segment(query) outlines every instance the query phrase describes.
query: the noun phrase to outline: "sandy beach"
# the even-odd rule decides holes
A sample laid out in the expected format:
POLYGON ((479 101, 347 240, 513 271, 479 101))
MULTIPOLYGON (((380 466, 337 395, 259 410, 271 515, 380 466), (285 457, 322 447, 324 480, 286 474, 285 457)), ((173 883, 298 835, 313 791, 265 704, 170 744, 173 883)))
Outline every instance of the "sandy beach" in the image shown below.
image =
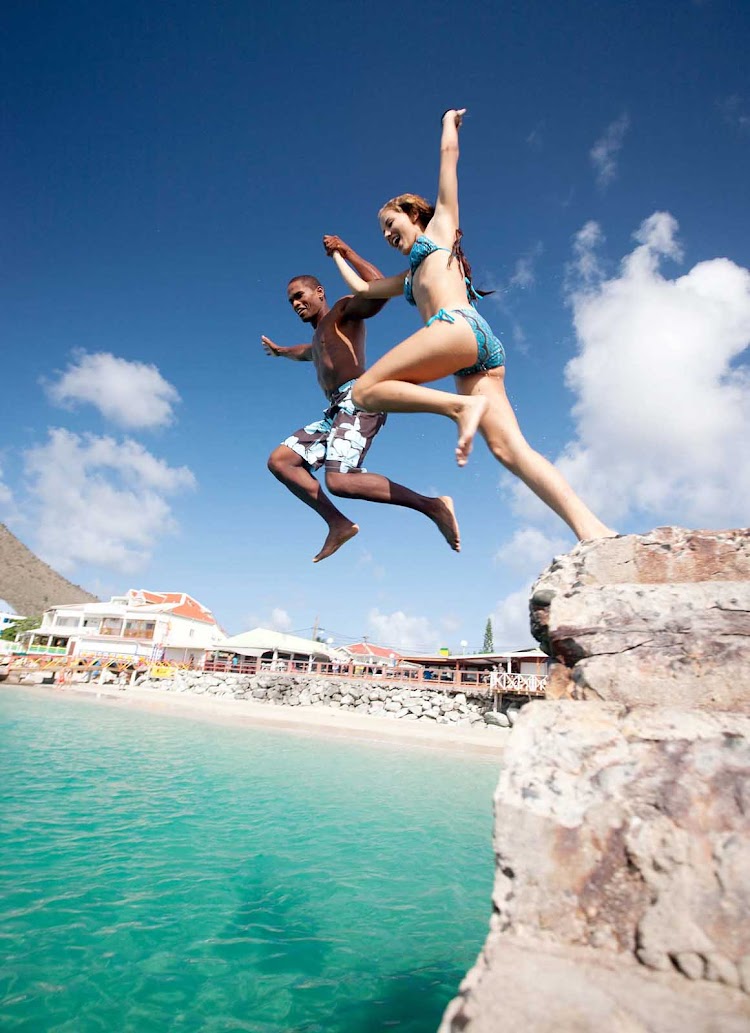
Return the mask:
POLYGON ((42 696, 73 697, 92 700, 108 706, 131 707, 146 711, 179 714, 195 719, 235 726, 242 725, 280 729, 296 734, 353 739, 475 754, 501 755, 507 740, 507 731, 493 727, 471 728, 360 715, 336 708, 321 706, 293 707, 184 692, 176 693, 138 687, 118 689, 100 685, 47 686, 19 684, 7 681, 0 688, 0 692, 5 686, 42 696))

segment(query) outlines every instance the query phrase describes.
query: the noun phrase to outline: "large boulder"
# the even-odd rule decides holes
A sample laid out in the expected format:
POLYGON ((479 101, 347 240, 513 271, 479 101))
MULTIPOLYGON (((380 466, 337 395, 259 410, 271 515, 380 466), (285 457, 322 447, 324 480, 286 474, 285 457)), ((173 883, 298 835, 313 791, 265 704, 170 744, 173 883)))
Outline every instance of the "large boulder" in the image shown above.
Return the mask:
POLYGON ((741 994, 712 985, 698 987, 671 973, 645 973, 640 968, 622 965, 614 958, 594 949, 550 944, 528 936, 507 937, 499 931, 494 921, 479 961, 463 981, 460 995, 449 1004, 438 1033, 747 1033, 750 1015, 741 994))
POLYGON ((606 1030, 618 1033, 733 1033, 750 1028, 750 557, 750 531, 714 532, 661 528, 649 534, 582 543, 543 573, 531 592, 532 631, 556 661, 547 689, 548 700, 523 709, 511 732, 496 797, 494 909, 484 950, 444 1016, 441 1033, 575 1033, 606 1030))
POLYGON ((485 951, 446 1016, 441 1030, 481 1033, 492 1031, 603 1030, 704 1031, 744 1029, 750 1021, 750 778, 750 717, 745 715, 557 701, 526 707, 511 735, 496 795, 495 846, 497 861, 492 927, 485 951))
POLYGON ((553 673, 552 695, 640 704, 673 704, 729 709, 750 709, 750 530, 714 531, 689 531, 677 528, 660 528, 650 533, 583 543, 553 562, 533 586, 530 606, 532 631, 544 649, 564 666, 553 673))

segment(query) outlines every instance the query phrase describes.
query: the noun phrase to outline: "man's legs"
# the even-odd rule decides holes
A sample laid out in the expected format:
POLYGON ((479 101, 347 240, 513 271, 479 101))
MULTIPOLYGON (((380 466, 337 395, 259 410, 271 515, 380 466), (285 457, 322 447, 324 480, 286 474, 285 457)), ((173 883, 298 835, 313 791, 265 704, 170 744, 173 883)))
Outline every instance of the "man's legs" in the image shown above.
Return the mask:
POLYGON ((458 552, 460 548, 460 536, 451 498, 447 496, 432 498, 421 495, 381 475, 369 473, 362 469, 364 460, 375 437, 386 422, 386 414, 367 412, 356 407, 351 399, 351 385, 337 402, 338 410, 333 417, 331 430, 326 443, 326 486, 335 496, 401 506, 422 513, 434 522, 452 549, 458 552))
POLYGON ((332 494, 338 497, 356 499, 405 507, 422 513, 434 522, 450 546, 455 551, 460 551, 460 534, 453 507, 452 499, 448 496, 436 497, 425 497, 381 475, 355 470, 345 473, 327 469, 326 474, 326 485, 332 494))
POLYGON ((305 459, 286 445, 282 443, 270 454, 268 461, 268 469, 280 481, 299 499, 315 511, 328 525, 329 533, 322 548, 312 561, 317 562, 328 557, 347 541, 358 533, 359 527, 342 514, 333 504, 309 470, 309 466, 305 459))

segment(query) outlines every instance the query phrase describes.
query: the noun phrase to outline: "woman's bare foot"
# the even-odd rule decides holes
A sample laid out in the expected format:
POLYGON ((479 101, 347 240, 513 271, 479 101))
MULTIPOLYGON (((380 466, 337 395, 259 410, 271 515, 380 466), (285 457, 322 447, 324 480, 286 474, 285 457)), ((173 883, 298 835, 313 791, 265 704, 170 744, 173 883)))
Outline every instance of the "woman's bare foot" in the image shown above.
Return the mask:
POLYGON ((357 534, 359 530, 358 524, 352 523, 347 523, 342 525, 331 527, 323 546, 319 552, 313 559, 313 563, 317 563, 333 554, 343 545, 357 534))
POLYGON ((454 507, 452 498, 448 496, 442 496, 435 499, 436 504, 435 511, 430 516, 451 548, 455 552, 460 552, 460 531, 455 515, 454 507))
POLYGON ((461 406, 456 417, 459 433, 458 443, 456 449, 456 455, 458 466, 465 466, 472 448, 473 439, 488 405, 487 399, 480 395, 463 397, 461 406))
POLYGON ((611 537, 617 537, 620 533, 603 524, 601 521, 596 520, 594 524, 589 525, 584 529, 584 533, 580 537, 579 541, 585 541, 594 540, 611 537))

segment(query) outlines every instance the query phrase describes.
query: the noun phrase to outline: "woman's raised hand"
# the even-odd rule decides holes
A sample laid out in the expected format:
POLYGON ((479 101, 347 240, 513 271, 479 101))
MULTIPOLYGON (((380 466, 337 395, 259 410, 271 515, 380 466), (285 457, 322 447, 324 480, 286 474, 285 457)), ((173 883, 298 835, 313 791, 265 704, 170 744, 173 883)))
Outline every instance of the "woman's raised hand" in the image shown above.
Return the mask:
POLYGON ((461 126, 463 117, 466 113, 467 109, 463 108, 461 109, 448 109, 444 114, 442 118, 442 122, 445 126, 446 121, 452 121, 457 129, 461 126))

